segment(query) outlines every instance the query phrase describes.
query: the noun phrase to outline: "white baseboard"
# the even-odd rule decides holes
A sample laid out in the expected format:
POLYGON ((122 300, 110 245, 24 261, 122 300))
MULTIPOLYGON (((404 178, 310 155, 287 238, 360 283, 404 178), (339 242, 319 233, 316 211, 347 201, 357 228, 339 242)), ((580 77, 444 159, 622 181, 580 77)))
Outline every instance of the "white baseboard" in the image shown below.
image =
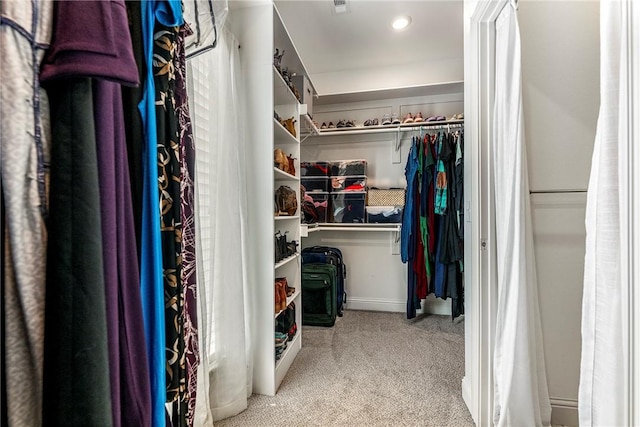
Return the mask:
POLYGON ((471 387, 470 380, 465 376, 462 380, 462 387, 461 385, 463 399, 469 411, 472 416, 475 425, 478 425, 478 422, 476 418, 476 412, 472 398, 471 387))
MULTIPOLYGON (((406 301, 402 300, 391 300, 368 298, 348 297, 345 305, 345 309, 356 310, 381 311, 386 312, 398 312, 402 313, 406 312, 406 301)), ((446 301, 434 298, 430 298, 422 301, 422 310, 417 311, 418 314, 426 314, 451 315, 451 304, 450 299, 446 301)))
POLYGON ((574 426, 578 426, 579 417, 578 416, 578 400, 555 398, 551 398, 552 413, 551 420, 552 425, 574 426))

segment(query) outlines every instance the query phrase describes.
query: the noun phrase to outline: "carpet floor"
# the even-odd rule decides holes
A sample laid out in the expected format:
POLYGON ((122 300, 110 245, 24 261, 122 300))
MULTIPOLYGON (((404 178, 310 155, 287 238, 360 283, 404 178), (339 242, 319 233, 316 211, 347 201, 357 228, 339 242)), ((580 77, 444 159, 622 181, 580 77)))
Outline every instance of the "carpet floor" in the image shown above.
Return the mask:
POLYGON ((254 395, 249 400, 248 409, 239 415, 216 423, 216 426, 460 426, 474 426, 461 394, 461 381, 464 375, 464 320, 452 322, 450 317, 430 315, 407 321, 403 313, 390 313, 359 311, 346 311, 333 328, 303 327, 303 346, 275 396, 254 395))

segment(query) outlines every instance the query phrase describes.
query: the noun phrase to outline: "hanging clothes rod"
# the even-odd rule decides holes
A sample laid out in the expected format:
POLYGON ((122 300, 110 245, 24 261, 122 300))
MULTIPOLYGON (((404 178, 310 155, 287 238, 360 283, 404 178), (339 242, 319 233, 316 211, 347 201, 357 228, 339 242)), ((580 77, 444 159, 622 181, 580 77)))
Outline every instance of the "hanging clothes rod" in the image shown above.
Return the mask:
POLYGON ((327 136, 346 135, 361 134, 384 133, 416 131, 425 130, 423 131, 443 129, 458 129, 464 127, 464 120, 448 120, 435 123, 425 122, 425 124, 419 125, 413 124, 387 125, 380 128, 342 128, 338 130, 334 129, 326 130, 321 130, 316 134, 319 136, 327 136), (354 129, 352 130, 342 130, 344 129, 354 129))
POLYGON ((560 190, 543 190, 529 191, 530 194, 558 194, 577 193, 586 193, 587 191, 588 190, 568 189, 564 189, 560 190))

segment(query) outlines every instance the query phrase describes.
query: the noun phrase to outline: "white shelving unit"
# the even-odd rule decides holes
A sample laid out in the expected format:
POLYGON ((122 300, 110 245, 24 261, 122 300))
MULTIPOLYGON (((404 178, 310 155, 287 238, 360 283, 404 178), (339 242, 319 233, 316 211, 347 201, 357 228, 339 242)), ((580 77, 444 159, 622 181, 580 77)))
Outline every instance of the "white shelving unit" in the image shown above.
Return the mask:
POLYGON ((274 49, 285 50, 281 65, 291 73, 308 75, 273 3, 255 0, 246 0, 241 7, 235 8, 231 22, 233 32, 239 40, 243 80, 247 106, 246 117, 250 117, 247 127, 247 138, 255 142, 245 158, 252 172, 248 179, 248 235, 252 237, 249 249, 248 277, 254 302, 252 309, 252 343, 254 364, 253 381, 253 391, 258 394, 275 395, 281 382, 302 346, 302 310, 300 245, 296 254, 276 263, 274 251, 274 235, 279 231, 287 236, 288 241, 301 239, 300 214, 300 182, 299 173, 301 113, 306 112, 274 65, 274 49), (274 336, 279 314, 274 313, 275 299, 275 277, 286 277, 289 285, 297 290, 287 300, 287 306, 295 304, 297 331, 280 358, 276 361, 274 336), (298 201, 298 210, 294 216, 274 216, 274 193, 279 186, 288 186, 296 192, 298 201), (296 174, 285 173, 274 166, 274 151, 277 147, 295 159, 296 174), (283 120, 293 118, 295 125, 295 136, 275 119, 276 115, 283 120))

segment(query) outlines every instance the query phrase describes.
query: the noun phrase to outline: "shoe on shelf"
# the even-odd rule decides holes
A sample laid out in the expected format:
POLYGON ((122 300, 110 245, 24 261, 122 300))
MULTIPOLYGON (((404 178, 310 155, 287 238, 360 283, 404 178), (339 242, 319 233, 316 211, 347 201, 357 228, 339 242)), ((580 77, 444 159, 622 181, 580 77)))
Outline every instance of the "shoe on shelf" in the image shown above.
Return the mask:
POLYGON ((328 128, 331 129, 336 128, 336 126, 332 123, 334 122, 329 122, 328 128))
POLYGON ((437 116, 432 116, 428 117, 425 121, 427 122, 431 122, 436 121, 437 116))
POLYGON ((397 113, 392 113, 391 120, 391 124, 401 124, 401 122, 399 118, 397 113))
POLYGON ((418 112, 414 117, 414 123, 419 122, 423 122, 424 120, 421 112, 418 112))
POLYGON ((436 116, 435 121, 442 121, 446 120, 446 117, 444 116, 436 116))
POLYGON ((350 120, 346 122, 345 127, 351 128, 349 127, 355 127, 355 122, 352 120, 350 120))
POLYGON ((336 128, 342 128, 346 127, 346 122, 344 120, 340 120, 336 125, 336 128))
POLYGON ((392 122, 389 114, 384 114, 382 118, 382 125, 388 125, 392 124, 392 122))
POLYGON ((374 122, 370 119, 366 119, 368 120, 365 120, 363 125, 366 127, 371 126, 373 123, 374 122))
POLYGON ((374 118, 372 122, 373 127, 374 126, 378 126, 379 124, 379 122, 377 118, 374 118))
POLYGON ((274 311, 277 315, 281 310, 281 295, 279 291, 278 283, 276 281, 274 288, 275 302, 274 307, 274 311))
POLYGON ((327 125, 326 122, 323 122, 321 126, 320 125, 320 129, 327 129, 327 125))
POLYGON ((403 123, 413 123, 414 121, 414 119, 411 113, 407 113, 404 118, 402 122, 403 123))

